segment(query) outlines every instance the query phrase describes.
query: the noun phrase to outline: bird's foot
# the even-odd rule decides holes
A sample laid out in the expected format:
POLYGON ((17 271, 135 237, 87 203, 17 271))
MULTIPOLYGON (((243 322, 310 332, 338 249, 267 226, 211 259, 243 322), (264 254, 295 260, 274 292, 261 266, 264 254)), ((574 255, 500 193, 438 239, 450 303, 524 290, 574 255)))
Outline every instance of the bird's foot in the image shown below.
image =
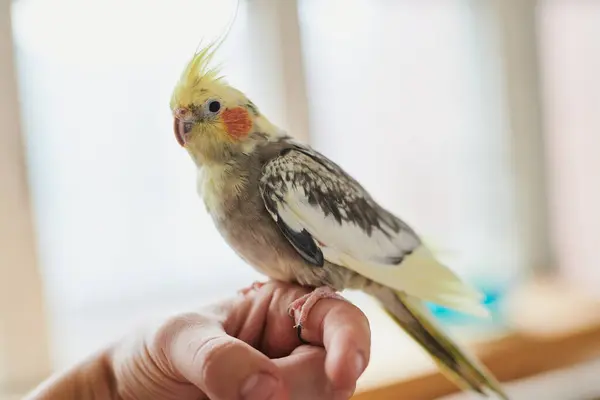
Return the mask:
POLYGON ((239 294, 245 295, 252 291, 256 291, 266 284, 266 282, 264 282, 256 281, 252 283, 252 285, 246 288, 244 288, 238 291, 239 294))
POLYGON ((311 310, 319 300, 328 298, 333 299, 337 299, 347 301, 345 298, 340 295, 333 289, 327 286, 323 286, 317 288, 311 292, 299 298, 290 304, 288 308, 288 314, 295 320, 295 324, 294 328, 302 327, 306 323, 309 314, 311 310))

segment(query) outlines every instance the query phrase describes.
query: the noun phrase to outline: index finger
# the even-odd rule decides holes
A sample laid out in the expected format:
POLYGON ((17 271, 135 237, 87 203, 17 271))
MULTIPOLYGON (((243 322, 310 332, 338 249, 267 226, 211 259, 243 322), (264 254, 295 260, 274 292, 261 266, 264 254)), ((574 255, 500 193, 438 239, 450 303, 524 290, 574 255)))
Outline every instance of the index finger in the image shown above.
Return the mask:
POLYGON ((325 347, 327 354, 325 364, 325 370, 334 387, 339 391, 353 391, 357 380, 367 366, 370 357, 371 335, 368 319, 360 309, 351 303, 335 299, 322 299, 312 308, 307 320, 302 329, 302 338, 312 344, 321 344, 325 347))

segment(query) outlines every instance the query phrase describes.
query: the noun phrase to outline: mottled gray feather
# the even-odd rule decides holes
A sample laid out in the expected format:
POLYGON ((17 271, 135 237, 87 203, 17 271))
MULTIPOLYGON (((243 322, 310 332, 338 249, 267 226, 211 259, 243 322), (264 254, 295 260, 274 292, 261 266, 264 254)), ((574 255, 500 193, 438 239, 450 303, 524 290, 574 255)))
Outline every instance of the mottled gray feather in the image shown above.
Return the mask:
MULTIPOLYGON (((348 223, 357 225, 370 237, 376 229, 390 238, 403 232, 409 240, 399 243, 394 252, 389 254, 383 254, 375 261, 390 265, 397 265, 420 244, 418 237, 410 227, 377 204, 362 186, 328 158, 305 146, 296 144, 292 147, 282 150, 280 155, 265 164, 259 186, 267 209, 274 218, 278 219, 278 206, 285 203, 285 196, 290 187, 295 188, 302 188, 310 205, 319 208, 325 216, 332 216, 338 224, 348 223)), ((296 238, 286 235, 287 239, 293 242, 296 238)))

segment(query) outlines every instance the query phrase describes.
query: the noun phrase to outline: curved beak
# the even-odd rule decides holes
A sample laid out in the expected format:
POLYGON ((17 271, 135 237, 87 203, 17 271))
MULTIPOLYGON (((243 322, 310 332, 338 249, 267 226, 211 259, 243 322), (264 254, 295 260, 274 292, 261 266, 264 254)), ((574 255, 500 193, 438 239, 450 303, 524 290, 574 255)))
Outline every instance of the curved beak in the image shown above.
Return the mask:
POLYGON ((184 147, 186 142, 185 133, 185 125, 184 127, 185 121, 181 120, 177 118, 174 118, 174 124, 173 128, 176 139, 180 146, 184 147))
POLYGON ((195 120, 191 114, 190 111, 184 108, 179 108, 175 110, 174 117, 173 128, 176 139, 180 146, 184 147, 188 138, 188 136, 192 129, 195 120))

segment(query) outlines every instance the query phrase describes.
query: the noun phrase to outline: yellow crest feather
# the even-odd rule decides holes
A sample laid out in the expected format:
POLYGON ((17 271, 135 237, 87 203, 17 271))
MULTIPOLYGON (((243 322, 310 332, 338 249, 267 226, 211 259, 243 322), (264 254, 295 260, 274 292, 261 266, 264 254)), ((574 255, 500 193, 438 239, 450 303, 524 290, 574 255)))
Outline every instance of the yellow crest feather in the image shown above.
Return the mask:
POLYGON ((219 75, 219 66, 211 66, 213 58, 221 43, 213 42, 197 51, 195 53, 186 66, 174 90, 171 101, 171 109, 174 110, 181 101, 190 103, 194 96, 196 90, 202 83, 214 82, 223 80, 223 77, 219 75))
POLYGON ((215 66, 211 67, 211 62, 220 44, 212 43, 196 52, 182 74, 182 80, 186 85, 191 86, 197 83, 197 81, 204 79, 209 80, 218 80, 219 68, 215 66))
POLYGON ((178 103, 188 101, 194 97, 195 89, 201 85, 206 83, 223 81, 224 77, 220 75, 220 70, 219 66, 212 65, 213 58, 230 33, 237 15, 239 7, 239 0, 238 0, 233 18, 225 32, 219 38, 201 48, 202 42, 200 42, 193 56, 186 66, 176 86, 171 99, 171 110, 175 109, 178 103))

